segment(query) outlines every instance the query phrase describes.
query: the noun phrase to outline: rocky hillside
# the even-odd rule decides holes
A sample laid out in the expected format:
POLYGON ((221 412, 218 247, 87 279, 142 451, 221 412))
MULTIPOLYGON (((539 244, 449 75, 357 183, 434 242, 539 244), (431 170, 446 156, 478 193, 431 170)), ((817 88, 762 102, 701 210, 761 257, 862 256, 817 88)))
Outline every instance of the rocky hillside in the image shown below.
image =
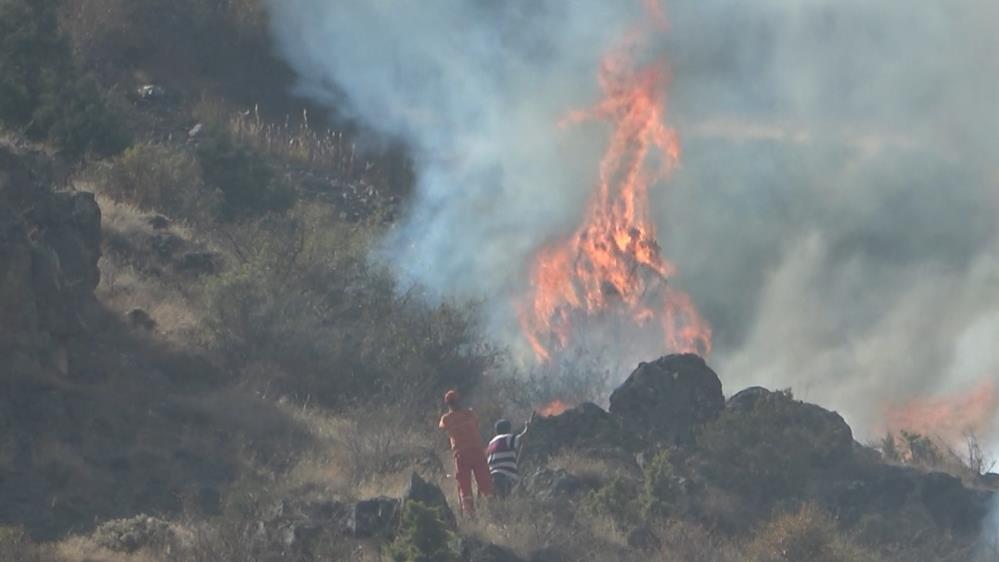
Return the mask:
POLYGON ((626 373, 603 373, 582 359, 525 372, 478 328, 475 303, 429 301, 418 287, 403 287, 370 256, 408 202, 412 176, 405 149, 388 140, 361 142, 360 125, 323 114, 291 94, 291 72, 271 55, 265 6, 257 1, 0 0, 0 523, 0 562, 351 560, 445 561, 678 560, 993 560, 980 531, 998 481, 923 435, 891 436, 877 447, 859 443, 839 414, 796 400, 790 391, 752 388, 733 393, 699 356, 674 354, 641 365, 610 394, 606 382, 626 373), (527 419, 536 406, 558 399, 579 405, 535 422, 522 450, 524 482, 508 501, 482 501, 477 519, 457 517, 451 456, 436 426, 442 390, 459 387, 478 412, 485 436, 496 418, 527 419))

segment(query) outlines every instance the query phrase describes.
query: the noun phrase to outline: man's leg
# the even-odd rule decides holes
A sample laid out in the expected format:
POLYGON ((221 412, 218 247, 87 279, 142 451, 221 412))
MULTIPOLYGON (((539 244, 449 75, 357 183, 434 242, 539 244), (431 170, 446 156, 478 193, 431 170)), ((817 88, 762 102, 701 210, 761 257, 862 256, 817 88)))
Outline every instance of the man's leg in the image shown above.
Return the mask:
POLYGON ((460 505, 462 513, 466 515, 474 515, 475 512, 471 478, 472 480, 471 467, 465 457, 455 454, 455 478, 458 484, 460 505))
POLYGON ((489 470, 487 459, 484 454, 477 454, 474 458, 473 464, 471 468, 474 472, 476 482, 478 489, 478 494, 486 496, 493 496, 492 479, 489 470))

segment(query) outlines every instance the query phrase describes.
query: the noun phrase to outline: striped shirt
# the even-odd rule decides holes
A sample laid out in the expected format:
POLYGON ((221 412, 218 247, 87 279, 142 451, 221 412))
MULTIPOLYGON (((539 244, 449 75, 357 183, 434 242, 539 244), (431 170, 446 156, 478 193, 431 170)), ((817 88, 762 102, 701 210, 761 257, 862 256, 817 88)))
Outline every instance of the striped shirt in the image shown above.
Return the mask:
POLYGON ((520 435, 507 434, 502 434, 496 436, 490 441, 486 451, 488 459, 489 470, 491 474, 501 474, 515 480, 519 479, 517 467, 517 446, 519 443, 520 435))

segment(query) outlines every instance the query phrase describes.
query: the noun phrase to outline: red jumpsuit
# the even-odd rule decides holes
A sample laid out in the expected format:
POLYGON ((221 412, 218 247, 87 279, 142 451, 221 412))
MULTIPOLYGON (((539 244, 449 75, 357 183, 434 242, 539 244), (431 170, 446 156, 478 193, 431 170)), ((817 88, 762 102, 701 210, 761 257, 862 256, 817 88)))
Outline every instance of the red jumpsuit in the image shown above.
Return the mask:
POLYGON ((479 430, 477 416, 469 409, 459 409, 446 414, 440 419, 439 427, 448 433, 455 460, 455 476, 458 486, 462 512, 469 515, 474 514, 474 500, 472 494, 472 475, 474 475, 479 495, 492 496, 492 484, 484 447, 479 430))

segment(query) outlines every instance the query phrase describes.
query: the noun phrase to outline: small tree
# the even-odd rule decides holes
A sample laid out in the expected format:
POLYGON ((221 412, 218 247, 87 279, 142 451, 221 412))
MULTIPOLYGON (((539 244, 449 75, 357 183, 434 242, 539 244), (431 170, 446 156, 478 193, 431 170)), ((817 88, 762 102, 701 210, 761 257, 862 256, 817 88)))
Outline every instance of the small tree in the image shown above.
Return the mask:
POLYGON ((643 468, 644 478, 642 495, 640 499, 642 510, 647 517, 664 517, 675 514, 679 497, 681 492, 678 488, 668 449, 664 449, 658 452, 643 468))
POLYGON ((394 540, 386 549, 388 555, 394 562, 448 562, 457 560, 457 555, 452 548, 455 538, 453 533, 449 531, 438 508, 431 507, 416 501, 407 501, 402 512, 399 530, 394 540))

